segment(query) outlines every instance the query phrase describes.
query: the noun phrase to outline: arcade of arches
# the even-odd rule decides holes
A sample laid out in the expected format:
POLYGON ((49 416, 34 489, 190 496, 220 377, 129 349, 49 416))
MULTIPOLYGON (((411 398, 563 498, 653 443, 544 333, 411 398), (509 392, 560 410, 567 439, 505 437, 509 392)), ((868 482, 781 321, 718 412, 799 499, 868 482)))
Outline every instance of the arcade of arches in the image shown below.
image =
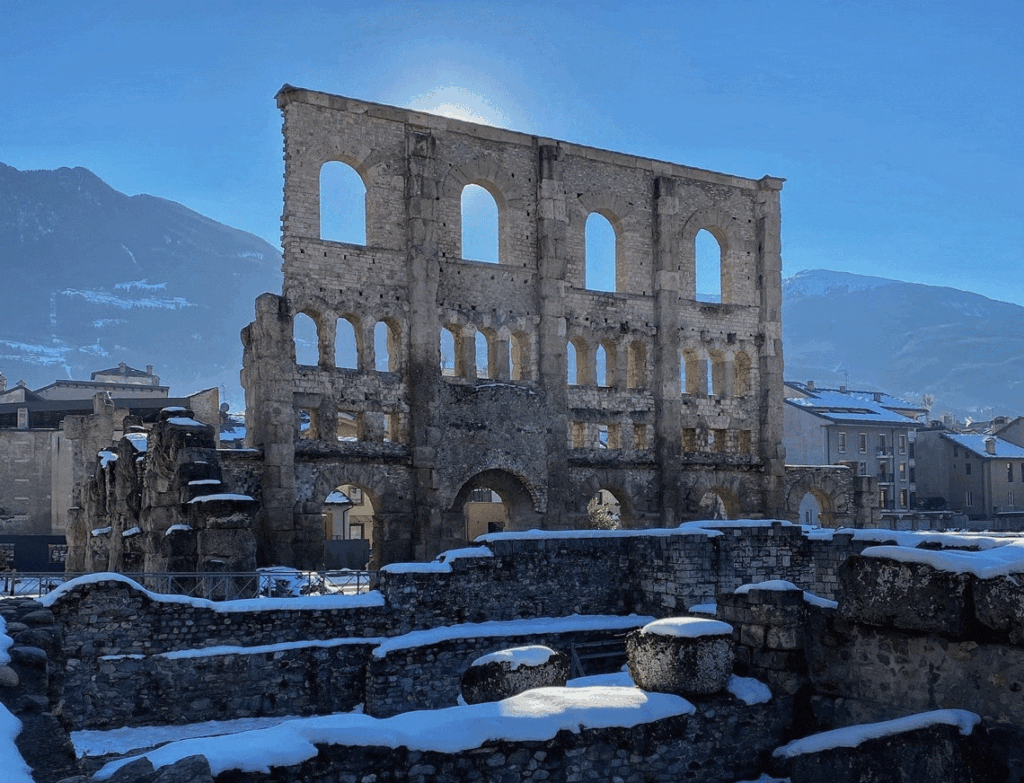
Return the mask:
POLYGON ((479 531, 614 525, 626 527, 672 526, 703 515, 794 518, 782 446, 780 178, 746 179, 285 86, 276 97, 284 116, 283 291, 257 298, 255 319, 243 332, 248 445, 261 451, 260 559, 313 567, 323 551, 325 497, 341 486, 359 487, 372 498, 372 562, 419 560, 463 544, 479 531), (351 168, 351 210, 329 204, 325 164, 351 168), (337 210, 362 222, 360 231, 333 229, 337 210), (477 244, 473 221, 482 221, 486 242, 477 244))

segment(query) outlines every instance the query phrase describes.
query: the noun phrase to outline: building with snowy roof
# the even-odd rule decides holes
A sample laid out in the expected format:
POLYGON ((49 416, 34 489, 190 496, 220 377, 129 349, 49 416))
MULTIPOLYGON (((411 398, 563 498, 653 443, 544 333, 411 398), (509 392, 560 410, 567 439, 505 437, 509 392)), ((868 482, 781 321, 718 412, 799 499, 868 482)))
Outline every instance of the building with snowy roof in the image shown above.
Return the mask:
POLYGON ((962 512, 971 518, 993 518, 1001 514, 1020 515, 1024 510, 1024 448, 994 435, 952 433, 938 426, 919 431, 917 440, 918 468, 918 494, 922 503, 962 512))
POLYGON ((877 483, 878 507, 881 512, 908 512, 915 507, 915 434, 925 423, 927 409, 883 392, 852 390, 842 386, 837 389, 819 388, 811 381, 804 383, 787 381, 784 385, 784 444, 789 465, 848 465, 860 476, 872 477, 877 483))

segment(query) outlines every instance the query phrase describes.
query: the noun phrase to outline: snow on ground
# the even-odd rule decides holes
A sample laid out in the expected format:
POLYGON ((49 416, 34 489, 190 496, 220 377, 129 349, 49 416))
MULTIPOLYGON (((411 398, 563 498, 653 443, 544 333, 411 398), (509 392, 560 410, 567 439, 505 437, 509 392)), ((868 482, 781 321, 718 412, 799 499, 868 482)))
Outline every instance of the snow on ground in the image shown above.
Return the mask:
POLYGON ((302 716, 282 716, 278 717, 247 718, 224 721, 209 721, 191 724, 130 727, 108 730, 83 730, 71 732, 70 738, 78 758, 90 756, 97 757, 112 754, 125 754, 136 750, 156 747, 167 743, 188 739, 218 736, 273 727, 302 716))
POLYGON ((165 594, 149 591, 133 580, 113 572, 99 572, 78 577, 67 582, 38 600, 44 607, 50 607, 63 595, 79 585, 88 584, 104 581, 119 581, 131 586, 147 595, 151 600, 166 603, 185 604, 222 613, 283 610, 323 610, 374 607, 382 607, 385 603, 383 595, 377 590, 359 594, 333 594, 329 595, 282 598, 264 598, 244 599, 220 602, 180 595, 165 594))
POLYGON ((492 621, 444 626, 409 633, 387 639, 373 651, 374 658, 382 658, 392 651, 434 644, 452 639, 497 637, 599 630, 634 629, 655 620, 651 616, 585 615, 574 614, 567 617, 522 619, 507 621, 492 621))
POLYGON ((694 617, 677 617, 658 620, 643 626, 641 633, 646 634, 687 638, 697 638, 705 636, 722 635, 731 635, 734 627, 724 622, 710 619, 694 617))
POLYGON ((749 706, 767 702, 771 700, 772 694, 768 685, 754 678, 731 675, 727 683, 726 689, 734 696, 749 706))
MULTIPOLYGON (((577 733, 583 728, 630 727, 674 716, 695 713, 695 707, 680 696, 640 691, 634 687, 538 688, 499 702, 411 712, 383 719, 349 713, 289 720, 272 727, 222 736, 180 740, 143 754, 158 768, 196 754, 206 755, 215 776, 228 769, 268 773, 271 766, 287 766, 301 763, 317 754, 316 744, 353 745, 373 745, 395 748, 404 746, 414 750, 454 753, 476 748, 491 740, 519 741, 548 741, 563 729, 577 733)), ((118 768, 130 762, 131 758, 108 763, 95 775, 99 779, 109 778, 118 768)))
POLYGON ((516 670, 522 666, 531 667, 541 666, 546 663, 555 652, 550 648, 540 645, 530 645, 505 649, 482 656, 473 661, 471 666, 480 666, 492 662, 508 662, 510 670, 516 670))
POLYGON ((24 761, 15 743, 16 738, 21 730, 21 721, 9 712, 4 705, 0 703, 0 758, 3 768, 3 780, 7 783, 33 783, 30 767, 24 761))
POLYGON ((840 747, 856 747, 867 740, 888 736, 939 724, 958 726, 962 735, 969 735, 981 719, 979 715, 965 710, 953 709, 946 709, 917 714, 882 722, 856 725, 812 735, 789 743, 775 750, 772 756, 788 758, 808 753, 814 753, 840 747))

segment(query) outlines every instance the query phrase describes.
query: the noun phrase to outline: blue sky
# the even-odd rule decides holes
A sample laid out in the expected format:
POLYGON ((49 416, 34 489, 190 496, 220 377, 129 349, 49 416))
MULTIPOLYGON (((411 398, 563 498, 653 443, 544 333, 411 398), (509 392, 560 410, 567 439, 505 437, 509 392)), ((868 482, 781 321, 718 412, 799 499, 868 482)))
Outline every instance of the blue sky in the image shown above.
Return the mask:
POLYGON ((1024 305, 1024 205, 1017 191, 1024 175, 1021 139, 1024 135, 1024 1, 1014 0, 958 2, 701 1, 653 2, 304 2, 64 2, 0 0, 0 68, 7 101, 0 119, 0 161, 21 169, 87 166, 119 191, 160 195, 278 244, 282 172, 280 118, 273 96, 284 83, 390 104, 462 113, 517 130, 755 178, 768 174, 788 179, 782 195, 784 274, 820 267, 962 288, 1024 305))

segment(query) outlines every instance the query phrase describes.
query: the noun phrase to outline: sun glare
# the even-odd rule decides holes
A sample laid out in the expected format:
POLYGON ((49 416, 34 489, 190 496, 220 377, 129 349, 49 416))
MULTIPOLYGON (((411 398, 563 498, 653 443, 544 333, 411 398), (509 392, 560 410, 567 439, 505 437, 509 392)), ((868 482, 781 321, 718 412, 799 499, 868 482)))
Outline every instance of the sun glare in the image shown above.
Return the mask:
POLYGON ((416 96, 409 101, 408 108, 461 120, 494 126, 507 127, 511 124, 507 115, 484 98, 460 87, 451 85, 446 87, 441 87, 422 95, 416 96))

